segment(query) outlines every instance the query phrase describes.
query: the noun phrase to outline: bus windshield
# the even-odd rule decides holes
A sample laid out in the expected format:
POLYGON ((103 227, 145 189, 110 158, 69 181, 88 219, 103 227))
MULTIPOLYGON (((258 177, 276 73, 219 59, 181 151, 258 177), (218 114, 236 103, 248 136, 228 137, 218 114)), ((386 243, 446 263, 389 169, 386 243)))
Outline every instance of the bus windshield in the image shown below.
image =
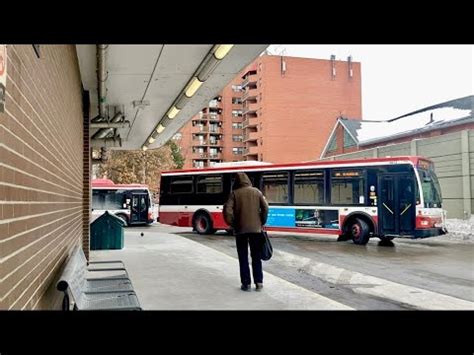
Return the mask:
POLYGON ((424 203, 424 208, 442 208, 442 201, 441 190, 438 179, 436 175, 433 171, 418 168, 423 193, 424 203))

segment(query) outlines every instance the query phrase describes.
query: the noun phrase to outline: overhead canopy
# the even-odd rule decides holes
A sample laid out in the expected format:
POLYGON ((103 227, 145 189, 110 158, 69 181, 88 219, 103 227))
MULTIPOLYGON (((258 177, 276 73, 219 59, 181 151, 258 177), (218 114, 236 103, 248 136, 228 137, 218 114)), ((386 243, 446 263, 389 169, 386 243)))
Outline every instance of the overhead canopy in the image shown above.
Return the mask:
MULTIPOLYGON (((106 81, 106 102, 111 117, 117 111, 123 112, 126 120, 130 122, 130 127, 116 128, 121 140, 121 147, 110 143, 93 143, 97 146, 112 146, 116 149, 140 149, 154 131, 160 121, 167 113, 215 45, 108 45, 105 51, 106 81), (146 106, 137 106, 132 103, 144 102, 146 106)), ((220 61, 211 74, 160 134, 149 148, 159 147, 167 141, 194 115, 204 107, 246 66, 265 50, 268 45, 234 45, 225 57, 220 61)), ((91 104, 91 118, 98 115, 97 45, 76 45, 81 75, 84 89, 89 91, 91 104)), ((99 129, 91 129, 91 136, 99 129)))

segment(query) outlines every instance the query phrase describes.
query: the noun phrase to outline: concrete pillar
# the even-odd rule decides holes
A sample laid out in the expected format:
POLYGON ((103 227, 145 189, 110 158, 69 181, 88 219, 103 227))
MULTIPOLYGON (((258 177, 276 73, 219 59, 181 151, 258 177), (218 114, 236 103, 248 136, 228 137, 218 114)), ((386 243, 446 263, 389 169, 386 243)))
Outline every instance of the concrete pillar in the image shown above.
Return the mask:
POLYGON ((463 189, 462 187, 463 194, 463 198, 464 218, 468 220, 471 216, 472 211, 471 208, 471 184, 470 173, 469 138, 469 131, 464 129, 461 133, 461 144, 462 166, 462 179, 463 189))
POLYGON ((414 156, 418 155, 418 139, 413 139, 410 143, 410 155, 414 156))

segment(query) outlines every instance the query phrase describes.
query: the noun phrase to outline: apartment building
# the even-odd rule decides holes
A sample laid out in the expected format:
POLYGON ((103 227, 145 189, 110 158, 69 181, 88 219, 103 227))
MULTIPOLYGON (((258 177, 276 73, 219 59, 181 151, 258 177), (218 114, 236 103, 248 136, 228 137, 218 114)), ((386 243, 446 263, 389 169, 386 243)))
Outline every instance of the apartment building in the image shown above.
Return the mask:
POLYGON ((186 158, 185 168, 197 168, 212 167, 216 162, 246 161, 263 161, 275 163, 286 163, 311 160, 320 155, 335 123, 340 116, 362 117, 361 98, 361 65, 349 57, 345 60, 336 60, 334 56, 329 60, 268 55, 263 55, 258 58, 227 86, 219 96, 213 100, 179 132, 179 143, 186 158))

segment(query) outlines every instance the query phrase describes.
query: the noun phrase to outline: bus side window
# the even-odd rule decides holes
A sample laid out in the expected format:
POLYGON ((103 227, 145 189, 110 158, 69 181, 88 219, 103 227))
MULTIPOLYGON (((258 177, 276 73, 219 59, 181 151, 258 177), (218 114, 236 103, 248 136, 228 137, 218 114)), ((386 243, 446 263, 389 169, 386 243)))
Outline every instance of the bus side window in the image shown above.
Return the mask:
POLYGON ((192 176, 190 177, 181 177, 173 178, 170 185, 170 191, 172 194, 175 193, 192 193, 193 191, 193 178, 192 176))
POLYGON ((288 190, 289 174, 286 172, 282 173, 270 173, 262 175, 262 192, 267 199, 268 203, 283 204, 287 204, 289 201, 289 188, 288 190))
POLYGON ((324 205, 324 171, 304 171, 302 172, 295 172, 294 177, 293 192, 294 204, 324 205))
POLYGON ((363 172, 360 170, 344 170, 338 171, 336 170, 331 172, 331 204, 354 205, 365 205, 365 180, 363 176, 363 172))
POLYGON ((223 180, 222 175, 218 175, 216 176, 198 176, 197 179, 197 193, 214 193, 214 194, 223 192, 223 180))

